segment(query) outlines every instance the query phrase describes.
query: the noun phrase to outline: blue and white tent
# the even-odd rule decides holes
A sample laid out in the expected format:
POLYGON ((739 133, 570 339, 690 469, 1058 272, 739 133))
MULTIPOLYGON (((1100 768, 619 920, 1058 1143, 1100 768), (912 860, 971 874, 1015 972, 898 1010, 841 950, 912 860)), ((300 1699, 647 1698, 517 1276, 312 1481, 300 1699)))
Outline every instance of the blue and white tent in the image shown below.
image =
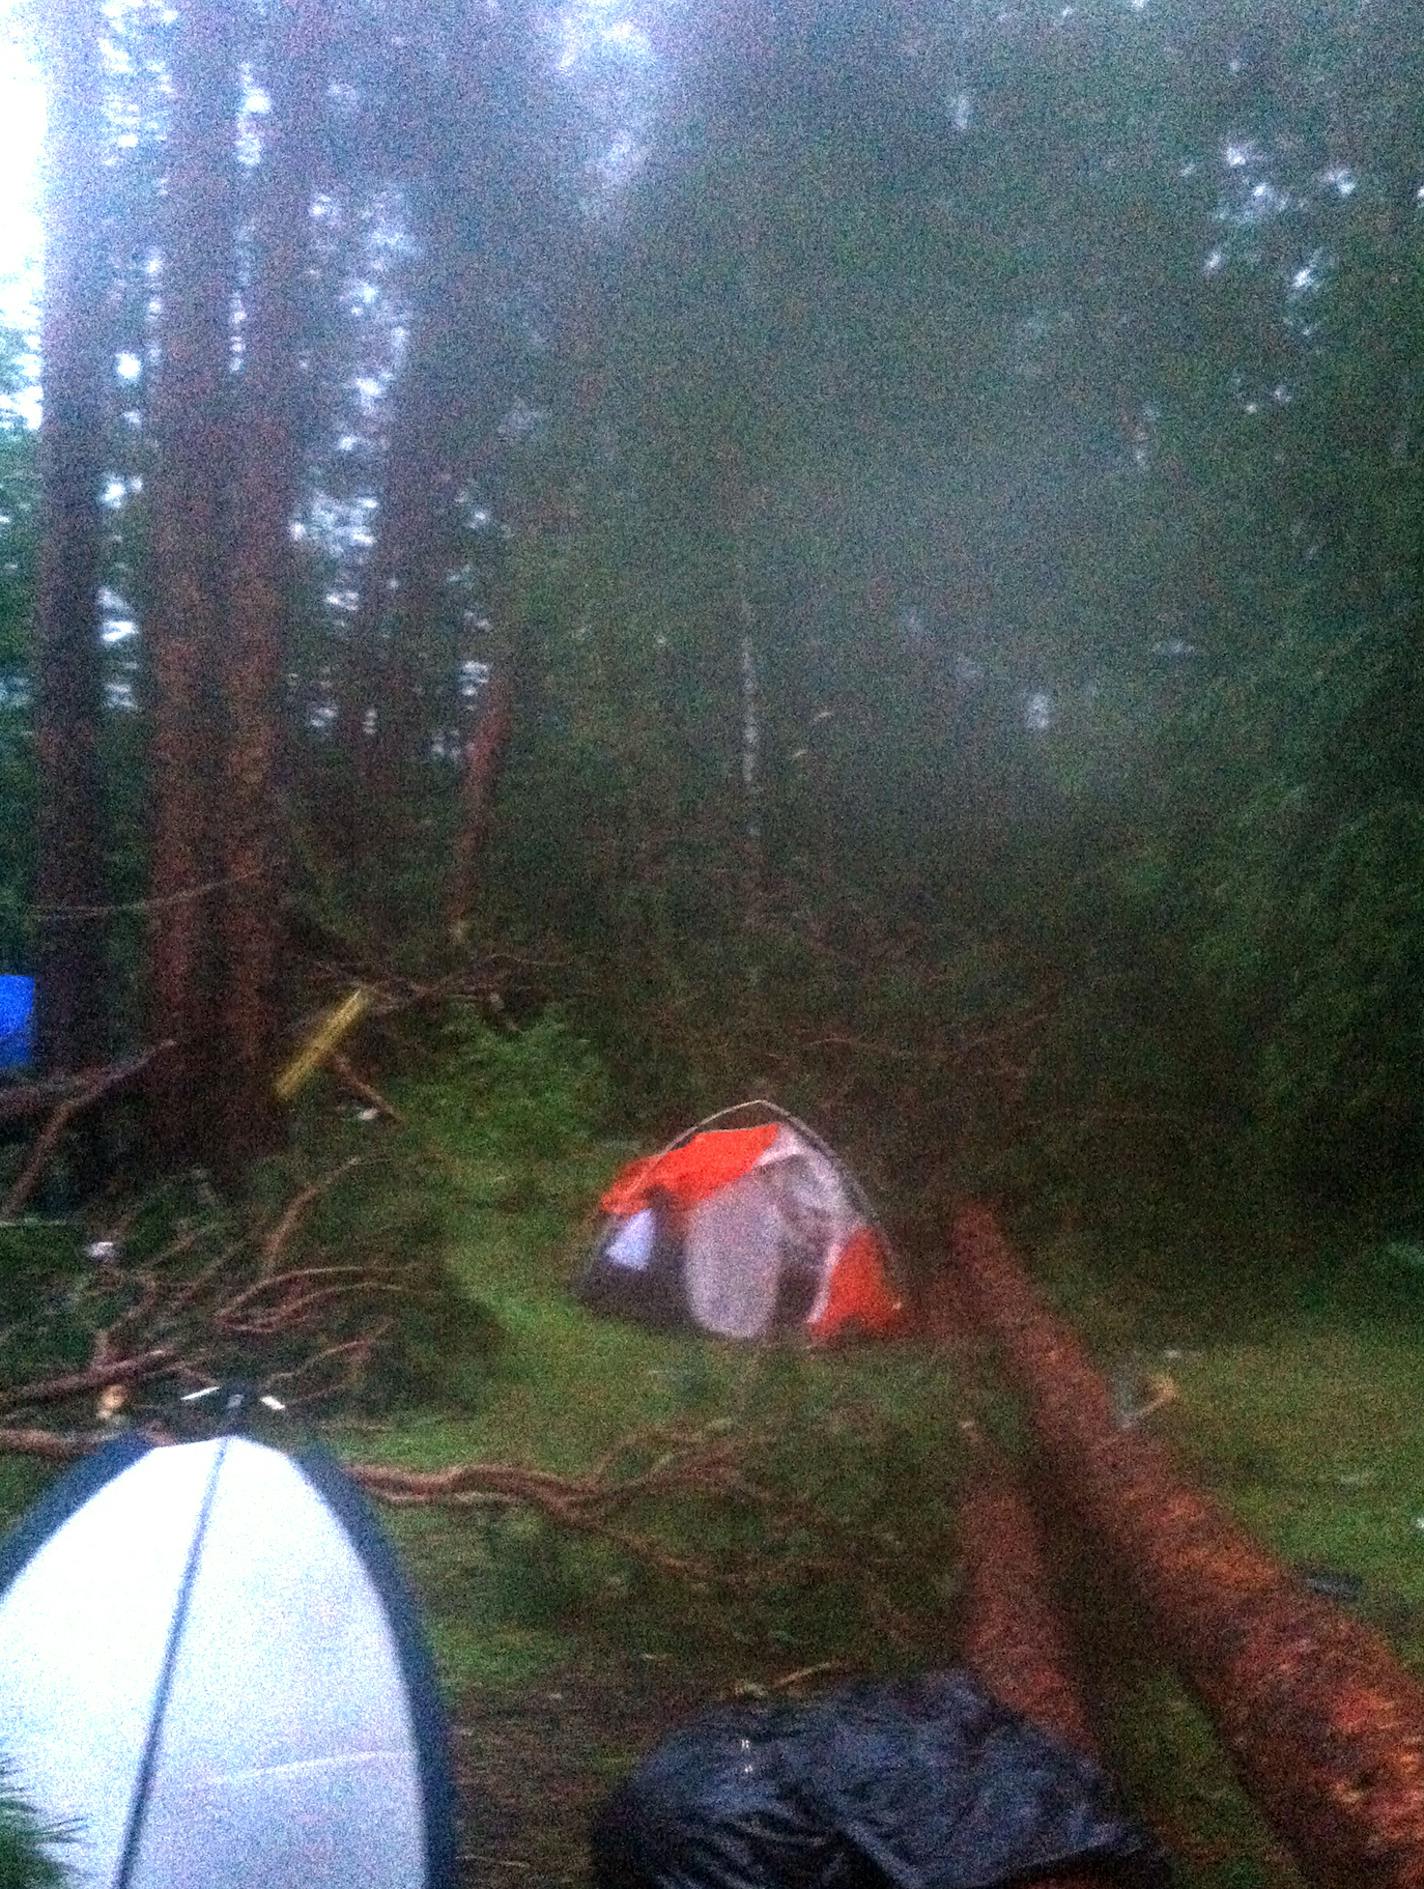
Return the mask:
POLYGON ((296 1458, 241 1436, 163 1447, 117 1438, 59 1481, 0 1549, 0 1748, 14 1786, 46 1820, 72 1826, 61 1856, 79 1889, 445 1889, 454 1882, 453 1802, 445 1726, 422 1633, 395 1559, 358 1489, 331 1458, 315 1453, 296 1458))

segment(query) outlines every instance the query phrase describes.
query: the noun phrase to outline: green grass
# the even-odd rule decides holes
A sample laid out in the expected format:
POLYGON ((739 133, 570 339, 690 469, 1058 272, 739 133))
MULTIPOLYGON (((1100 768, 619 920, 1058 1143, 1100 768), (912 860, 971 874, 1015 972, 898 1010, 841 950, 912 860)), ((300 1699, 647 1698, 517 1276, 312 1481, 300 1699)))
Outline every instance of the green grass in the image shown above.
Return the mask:
MULTIPOLYGON (((905 1525, 904 1569, 895 1603, 912 1610, 931 1589, 946 1604, 953 1585, 941 1546, 949 1538, 962 1402, 941 1361, 912 1346, 815 1355, 724 1345, 593 1317, 569 1295, 594 1199, 627 1150, 612 1146, 567 1152, 558 1160, 493 1158, 446 1142, 447 1157, 457 1161, 444 1228, 446 1262, 466 1292, 486 1309, 502 1333, 487 1378, 466 1409, 410 1410, 381 1427, 336 1428, 333 1439, 347 1454, 419 1470, 471 1458, 578 1473, 591 1469, 624 1441, 660 1427, 714 1427, 747 1441, 757 1471, 802 1497, 820 1500, 868 1540, 905 1525)), ((879 1579, 848 1556, 843 1573, 808 1584, 797 1563, 813 1546, 748 1514, 662 1503, 620 1519, 677 1554, 756 1556, 766 1577, 730 1607, 722 1596, 658 1576, 616 1549, 567 1534, 533 1516, 395 1512, 389 1519, 428 1605, 440 1668, 450 1690, 525 1686, 590 1642, 695 1668, 711 1683, 717 1669, 783 1671, 831 1656, 892 1666, 910 1655, 875 1631, 866 1601, 879 1579)))

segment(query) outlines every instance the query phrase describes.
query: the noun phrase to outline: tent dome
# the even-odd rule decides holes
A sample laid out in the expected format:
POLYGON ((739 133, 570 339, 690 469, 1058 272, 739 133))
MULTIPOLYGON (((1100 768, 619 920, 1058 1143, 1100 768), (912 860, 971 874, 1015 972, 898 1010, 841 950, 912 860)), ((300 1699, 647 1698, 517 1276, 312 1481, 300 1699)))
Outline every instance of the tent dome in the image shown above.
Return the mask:
POLYGON ((748 1341, 789 1336, 822 1343, 857 1335, 887 1336, 902 1328, 906 1312, 888 1243, 854 1176, 810 1128, 769 1102, 754 1101, 719 1112, 654 1155, 638 1159, 616 1177, 600 1200, 601 1217, 577 1293, 592 1307, 656 1324, 683 1325, 721 1337, 748 1341))
POLYGON ((0 1550, 0 1737, 15 1788, 47 1821, 71 1827, 60 1860, 79 1889, 343 1889, 443 1889, 454 1880, 451 1799, 443 1723, 426 1649, 398 1568, 360 1493, 332 1459, 313 1453, 297 1459, 241 1436, 163 1447, 119 1437, 60 1480, 0 1550))

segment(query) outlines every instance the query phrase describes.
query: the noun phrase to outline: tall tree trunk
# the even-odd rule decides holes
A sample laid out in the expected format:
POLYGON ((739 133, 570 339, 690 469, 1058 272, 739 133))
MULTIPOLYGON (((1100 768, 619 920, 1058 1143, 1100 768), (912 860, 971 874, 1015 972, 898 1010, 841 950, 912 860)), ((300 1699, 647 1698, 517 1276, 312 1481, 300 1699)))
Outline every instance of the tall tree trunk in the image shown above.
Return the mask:
POLYGON ((58 0, 46 17, 51 96, 48 162, 48 244, 42 348, 44 405, 40 441, 42 527, 35 664, 39 805, 38 1061, 47 1073, 76 1070, 103 1061, 108 1003, 105 920, 93 909, 104 904, 104 831, 99 753, 103 714, 103 673, 98 614, 101 538, 99 498, 103 436, 106 258, 103 234, 99 46, 101 19, 97 0, 58 0))
POLYGON ((455 566, 460 522, 457 502, 462 484, 506 447, 498 429, 504 388, 497 365, 491 365, 496 317, 489 308, 479 235, 461 201, 467 189, 458 140, 448 125, 435 130, 422 263, 411 335, 397 388, 374 548, 364 578, 340 702, 338 735, 352 761, 361 803, 352 818, 350 857, 358 868, 377 840, 386 852, 409 843, 402 827, 438 727, 444 727, 454 667, 453 649, 437 634, 448 606, 447 579, 455 566), (437 681, 434 672, 442 662, 449 673, 437 681))
POLYGON ((359 786, 360 806, 349 811, 351 860, 358 863, 398 803, 422 732, 416 694, 421 667, 418 647, 441 600, 442 552, 448 547, 455 486, 450 444, 449 371, 456 347, 451 270, 458 238, 448 204, 434 204, 427 217, 415 315, 401 373, 391 396, 393 407, 376 528, 377 540, 366 568, 338 701, 338 735, 359 786))
POLYGON ((751 598, 744 550, 739 538, 733 560, 733 597, 738 636, 739 718, 742 840, 744 859, 744 896, 743 919, 748 938, 748 976, 755 982, 757 939, 761 918, 764 884, 762 670, 757 621, 751 598))
POLYGON ((459 814, 452 864, 448 915, 452 942, 464 944, 476 895, 478 867, 489 836, 493 802, 511 731, 513 700, 511 664, 503 659, 494 670, 484 691, 484 701, 476 725, 466 744, 459 814))
POLYGON ((223 996, 222 1149, 230 1161, 274 1141, 279 1126, 270 1084, 278 1053, 281 852, 276 805, 280 767, 282 686, 291 580, 291 524, 297 498, 303 445, 301 339, 326 68, 326 0, 288 0, 275 14, 266 85, 272 100, 258 180, 260 194, 239 401, 241 424, 234 484, 231 601, 221 645, 221 678, 228 738, 221 801, 223 996))
POLYGON ((180 17, 173 63, 174 107, 169 133, 160 321, 161 353, 152 418, 158 456, 153 476, 151 609, 145 626, 152 690, 149 977, 155 1037, 172 1038, 175 1048, 156 1065, 152 1130, 155 1155, 166 1162, 192 1158, 209 1147, 215 1070, 214 963, 216 884, 220 871, 214 832, 214 783, 223 734, 214 684, 226 586, 224 474, 232 450, 230 302, 234 280, 236 65, 229 0, 189 0, 180 17))

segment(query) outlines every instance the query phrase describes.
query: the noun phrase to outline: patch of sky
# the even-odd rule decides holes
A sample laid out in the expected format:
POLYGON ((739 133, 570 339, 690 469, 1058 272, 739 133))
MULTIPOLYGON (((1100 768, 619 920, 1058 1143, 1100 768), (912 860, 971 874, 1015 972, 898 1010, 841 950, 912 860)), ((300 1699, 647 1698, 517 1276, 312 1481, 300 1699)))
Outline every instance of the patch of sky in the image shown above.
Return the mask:
POLYGON ((1260 222, 1288 208, 1291 201, 1289 194, 1264 179, 1254 184, 1235 214, 1240 221, 1248 223, 1260 222))
POLYGON ((329 493, 319 492, 310 505, 307 518, 293 526, 293 536, 297 538, 312 537, 325 552, 337 557, 349 554, 353 550, 367 550, 375 543, 375 536, 368 526, 376 507, 375 501, 365 496, 352 500, 340 499, 329 493))
POLYGON ((383 373, 357 376, 348 383, 349 389, 357 395, 360 408, 363 414, 372 414, 387 391, 389 376, 383 373))
POLYGON ((641 25, 623 15, 625 0, 578 0, 562 14, 559 24, 559 48, 556 62, 559 72, 570 73, 589 60, 606 54, 641 63, 651 61, 654 54, 653 41, 641 25))
POLYGON ((1051 725, 1055 714, 1051 695, 1044 691, 1033 691, 1026 697, 1024 707, 1024 724, 1031 732, 1045 732, 1051 725))
MULTIPOLYGON (((30 339, 38 329, 38 292, 44 240, 40 172, 46 113, 45 91, 33 48, 33 22, 14 4, 0 8, 0 161, 5 175, 5 190, 0 195, 0 326, 30 339)), ((20 415, 28 426, 39 423, 38 388, 27 386, 0 403, 2 410, 20 415)), ((39 362, 27 352, 20 365, 26 381, 35 375, 39 362)))
POLYGON ((102 586, 99 593, 99 604, 101 615, 101 639, 107 646, 123 642, 137 633, 138 626, 129 603, 121 594, 107 586, 102 586))
POLYGON ((507 413, 498 428, 499 436, 510 439, 526 439, 550 419, 550 410, 519 400, 507 413))
POLYGON ((629 130, 623 129, 616 134, 595 163, 594 170, 601 181, 610 188, 615 188, 629 181, 646 160, 647 149, 629 130))
POLYGON ((244 66, 241 75, 243 91, 239 114, 236 138, 236 154, 239 163, 248 168, 256 167, 261 161, 262 138, 258 120, 270 114, 272 107, 270 95, 256 82, 250 66, 244 66))
POLYGON ((1321 286, 1329 264, 1328 255, 1322 250, 1316 249, 1308 259, 1292 273, 1290 285, 1292 295, 1298 297, 1310 294, 1321 286))
POLYGON ((1354 194, 1358 186, 1358 178, 1351 166, 1340 164, 1330 167, 1321 173, 1320 180, 1323 185, 1334 190, 1339 197, 1346 198, 1354 194))

